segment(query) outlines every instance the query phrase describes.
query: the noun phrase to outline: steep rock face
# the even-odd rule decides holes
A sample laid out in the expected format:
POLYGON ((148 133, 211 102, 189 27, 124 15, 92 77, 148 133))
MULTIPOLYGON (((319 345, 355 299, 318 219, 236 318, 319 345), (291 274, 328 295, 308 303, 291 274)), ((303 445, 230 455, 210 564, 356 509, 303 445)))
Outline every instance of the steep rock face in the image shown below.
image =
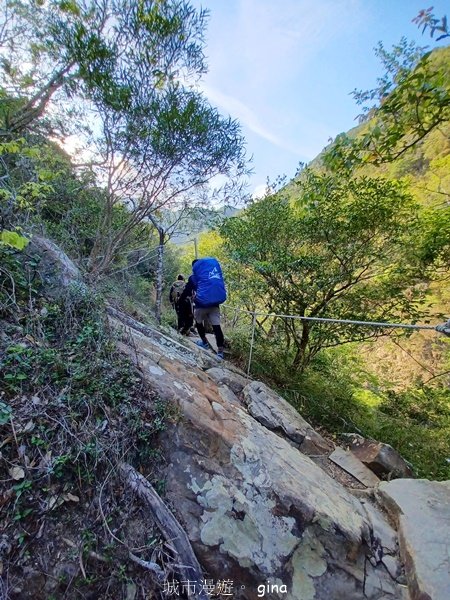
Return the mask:
POLYGON ((377 492, 381 502, 392 515, 398 526, 400 547, 405 563, 406 575, 411 593, 412 600, 448 600, 450 596, 450 481, 436 482, 425 480, 399 479, 394 481, 381 483, 377 492))
POLYGON ((133 328, 128 331, 132 339, 133 351, 127 343, 122 346, 139 364, 143 372, 163 400, 176 402, 180 418, 167 434, 163 442, 167 462, 166 485, 167 497, 186 530, 197 555, 210 578, 233 580, 234 598, 251 599, 258 597, 258 585, 279 586, 266 593, 266 597, 294 600, 332 599, 337 600, 403 598, 404 590, 380 562, 384 554, 395 554, 396 549, 385 549, 374 534, 373 521, 361 502, 295 447, 313 439, 319 444, 322 438, 302 419, 292 426, 292 409, 285 401, 258 382, 247 383, 242 375, 225 369, 223 364, 208 365, 207 353, 162 341, 160 333, 146 331, 147 336, 133 328), (210 375, 198 367, 199 361, 212 369, 210 375), (255 410, 255 393, 259 398, 257 404, 265 410, 255 410))

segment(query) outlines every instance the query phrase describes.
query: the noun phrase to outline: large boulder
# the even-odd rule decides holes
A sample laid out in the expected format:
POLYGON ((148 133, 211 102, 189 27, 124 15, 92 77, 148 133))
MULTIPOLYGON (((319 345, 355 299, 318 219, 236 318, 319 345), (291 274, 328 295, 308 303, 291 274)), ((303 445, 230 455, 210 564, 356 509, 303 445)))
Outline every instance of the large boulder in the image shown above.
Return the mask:
POLYGON ((400 553, 405 565, 405 569, 412 600, 448 600, 450 596, 450 481, 440 482, 424 480, 398 479, 393 481, 381 483, 377 493, 380 501, 390 513, 398 528, 400 553))
MULTIPOLYGON (((404 588, 393 579, 381 562, 383 551, 373 534, 373 524, 363 504, 295 447, 291 438, 298 429, 289 430, 285 416, 283 436, 271 430, 272 420, 265 424, 251 414, 251 395, 242 405, 233 389, 224 394, 225 373, 221 374, 219 383, 193 363, 191 359, 177 344, 162 353, 157 335, 144 335, 134 329, 129 329, 134 344, 121 346, 138 364, 162 401, 173 401, 178 408, 178 417, 162 439, 164 454, 168 464, 166 475, 166 498, 184 527, 207 576, 215 580, 232 580, 235 599, 252 600, 261 596, 263 586, 266 597, 290 600, 353 600, 362 599, 383 600, 404 598, 404 588)), ((257 395, 265 388, 248 383, 257 395)), ((296 444, 303 445, 305 438, 299 434, 296 444)), ((314 431, 307 429, 311 439, 314 431)))
POLYGON ((86 292, 87 288, 83 282, 82 274, 73 261, 53 242, 47 238, 41 237, 37 235, 33 235, 32 239, 22 254, 24 261, 31 259, 36 263, 36 268, 43 283, 44 287, 44 294, 49 297, 56 299, 66 295, 68 290, 71 288, 76 291, 86 292))
POLYGON ((414 477, 414 473, 411 467, 393 447, 388 444, 365 438, 357 434, 346 434, 345 439, 350 445, 353 454, 379 477, 392 479, 397 478, 401 478, 414 477))
POLYGON ((304 453, 321 454, 326 454, 332 450, 332 446, 305 421, 292 405, 260 381, 253 381, 243 388, 243 398, 249 413, 260 423, 270 430, 280 434, 292 443, 304 453))

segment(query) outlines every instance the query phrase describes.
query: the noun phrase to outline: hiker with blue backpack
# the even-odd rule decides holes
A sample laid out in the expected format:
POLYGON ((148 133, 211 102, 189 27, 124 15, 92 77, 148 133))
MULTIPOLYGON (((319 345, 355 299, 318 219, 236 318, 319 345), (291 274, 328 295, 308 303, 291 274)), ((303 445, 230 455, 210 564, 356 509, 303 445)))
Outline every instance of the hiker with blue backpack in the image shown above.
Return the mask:
POLYGON ((226 301, 226 289, 220 264, 217 259, 210 257, 206 257, 201 259, 195 259, 192 263, 192 274, 189 278, 187 283, 181 296, 180 301, 194 293, 194 317, 198 333, 199 333, 201 340, 197 341, 197 345, 204 349, 210 348, 206 335, 205 321, 208 320, 211 324, 215 335, 217 346, 217 358, 224 359, 224 336, 220 324, 220 310, 219 305, 226 301))

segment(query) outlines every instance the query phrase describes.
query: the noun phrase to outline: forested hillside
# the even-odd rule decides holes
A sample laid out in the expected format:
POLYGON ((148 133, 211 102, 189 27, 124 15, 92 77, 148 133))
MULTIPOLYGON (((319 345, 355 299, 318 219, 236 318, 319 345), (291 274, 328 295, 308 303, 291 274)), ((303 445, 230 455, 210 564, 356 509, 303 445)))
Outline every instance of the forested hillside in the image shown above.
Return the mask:
MULTIPOLYGON (((406 183, 409 192, 422 209, 419 215, 426 229, 435 218, 439 224, 427 232, 426 237, 427 246, 421 250, 425 253, 432 252, 436 244, 444 248, 448 237, 448 211, 450 192, 450 124, 444 120, 407 151, 393 160, 374 165, 367 162, 358 168, 359 172, 371 176, 382 176, 392 180, 400 180, 406 183)), ((405 389, 409 382, 418 378, 425 380, 445 372, 448 361, 442 351, 445 347, 433 335, 417 333, 409 340, 380 340, 375 344, 358 347, 358 353, 370 356, 365 366, 372 372, 380 375, 396 389, 405 389)), ((443 277, 437 276, 435 281, 431 277, 426 303, 429 313, 426 317, 444 318, 448 314, 450 303, 450 288, 447 277, 447 266, 445 262, 434 266, 442 272, 443 277)), ((450 47, 435 50, 432 55, 433 69, 448 81, 449 76, 450 47)), ((350 131, 349 136, 354 137, 363 135, 371 128, 371 120, 350 131)), ((319 168, 323 167, 325 151, 310 165, 319 168)), ((288 187, 294 194, 295 184, 291 183, 288 187)), ((417 248, 421 244, 418 237, 417 248)))
MULTIPOLYGON (((370 109, 364 122, 347 135, 343 134, 288 185, 255 202, 237 218, 226 220, 208 251, 218 253, 227 266, 233 305, 253 312, 378 322, 437 324, 449 318, 450 214, 450 124, 449 120, 450 50, 449 46, 425 55, 413 70, 405 67, 409 53, 405 45, 396 49, 395 60, 382 53, 394 81, 390 97, 383 89, 381 105, 370 109)), ((315 323, 266 316, 257 316, 251 369, 260 374, 268 373, 301 411, 336 433, 355 430, 393 444, 424 474, 449 476, 449 340, 435 332, 418 332, 315 323)), ((252 317, 230 311, 233 347, 244 360, 248 357, 252 317)), ((376 91, 357 96, 376 98, 376 91)))
MULTIPOLYGON (((190 241, 186 257, 169 241, 181 232, 193 234, 192 215, 199 215, 203 227, 221 193, 229 200, 241 192, 241 176, 245 175, 244 144, 237 122, 223 118, 200 94, 175 82, 178 73, 197 77, 205 66, 201 38, 205 16, 187 5, 149 5, 146 13, 126 1, 89 12, 73 3, 35 7, 8 2, 3 38, 3 86, 1 91, 2 295, 4 310, 11 311, 26 280, 20 256, 34 232, 48 235, 68 252, 85 272, 87 280, 110 299, 146 318, 151 300, 157 321, 175 322, 161 302, 178 270, 188 272, 194 248, 190 241), (60 147, 74 131, 90 142, 76 159, 60 147), (219 173, 229 178, 221 191, 215 190, 208 196, 208 182, 219 173), (118 17, 124 26, 111 38, 104 23, 118 17), (157 38, 154 57, 142 51, 152 35, 157 38), (126 46, 132 26, 142 45, 126 46)), ((365 108, 365 121, 347 135, 342 135, 286 187, 273 191, 235 217, 225 219, 217 232, 200 236, 199 254, 216 254, 224 263, 232 305, 253 312, 357 320, 437 324, 448 318, 449 214, 449 47, 422 55, 403 41, 391 55, 380 46, 379 53, 387 72, 374 90, 354 94, 365 108)), ((398 446, 421 473, 444 477, 448 470, 448 342, 441 334, 395 334, 386 330, 257 317, 252 370, 268 374, 308 416, 335 432, 357 429, 398 446), (410 428, 399 427, 404 418, 410 419, 410 428)), ((250 316, 231 312, 228 331, 235 360, 246 363, 251 335, 250 316)))

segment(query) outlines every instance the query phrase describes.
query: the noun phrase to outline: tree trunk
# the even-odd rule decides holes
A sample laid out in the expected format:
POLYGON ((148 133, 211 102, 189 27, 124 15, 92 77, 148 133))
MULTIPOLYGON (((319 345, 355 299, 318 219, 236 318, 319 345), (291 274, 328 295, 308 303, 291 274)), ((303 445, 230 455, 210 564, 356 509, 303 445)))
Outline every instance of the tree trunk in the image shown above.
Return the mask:
POLYGON ((54 74, 52 78, 16 113, 9 124, 8 129, 15 134, 18 135, 30 126, 34 121, 42 116, 46 110, 49 102, 54 93, 61 87, 67 79, 66 75, 75 64, 72 60, 64 69, 54 74))
POLYGON ((162 290, 163 284, 163 267, 164 245, 164 231, 162 228, 158 228, 159 238, 159 242, 157 259, 156 280, 156 297, 155 316, 158 323, 161 323, 162 290))
POLYGON ((298 344, 297 350, 292 366, 296 372, 302 372, 306 366, 307 362, 307 356, 306 352, 308 347, 310 332, 310 326, 307 322, 303 322, 302 333, 299 346, 298 344))
MULTIPOLYGON (((198 585, 194 585, 194 592, 188 596, 196 600, 208 600, 209 596, 200 585, 205 576, 193 550, 187 534, 169 509, 161 499, 148 481, 131 466, 126 463, 120 463, 119 468, 120 475, 125 484, 135 491, 151 512, 151 516, 166 539, 175 549, 178 561, 177 569, 180 574, 182 580, 191 582, 198 585)), ((140 565, 145 561, 139 561, 140 565)))

